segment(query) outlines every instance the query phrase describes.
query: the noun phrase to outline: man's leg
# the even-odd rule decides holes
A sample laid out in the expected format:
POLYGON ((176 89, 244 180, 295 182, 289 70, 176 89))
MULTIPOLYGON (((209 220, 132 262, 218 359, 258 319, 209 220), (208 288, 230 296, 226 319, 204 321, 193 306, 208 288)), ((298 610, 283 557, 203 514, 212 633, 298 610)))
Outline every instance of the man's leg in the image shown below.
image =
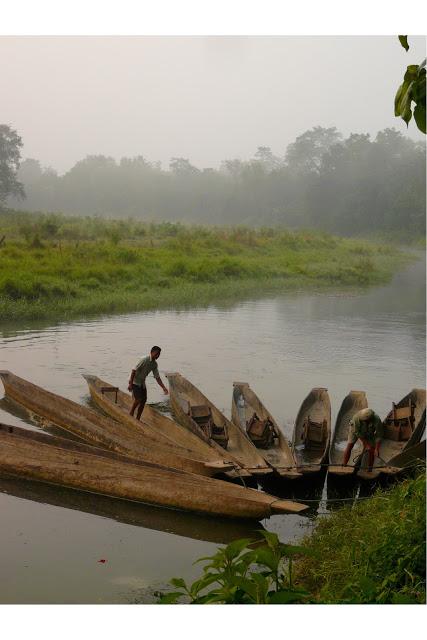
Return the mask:
POLYGON ((136 409, 139 404, 140 401, 138 399, 134 398, 134 401, 130 410, 130 415, 133 416, 136 409))
POLYGON ((139 402, 137 413, 137 419, 140 420, 147 398, 147 392, 145 387, 143 387, 142 390, 142 397, 139 402))
POLYGON ((374 446, 370 444, 369 443, 367 447, 366 447, 368 450, 368 471, 370 472, 372 471, 373 463, 374 465, 375 451, 374 446))

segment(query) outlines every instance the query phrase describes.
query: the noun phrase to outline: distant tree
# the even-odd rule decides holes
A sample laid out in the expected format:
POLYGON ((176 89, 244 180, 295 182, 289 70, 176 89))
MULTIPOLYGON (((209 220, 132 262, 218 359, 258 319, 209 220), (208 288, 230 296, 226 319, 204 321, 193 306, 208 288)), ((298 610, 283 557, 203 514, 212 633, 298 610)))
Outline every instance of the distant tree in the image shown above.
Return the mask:
POLYGON ((5 204, 6 200, 9 196, 14 196, 18 198, 25 198, 25 194, 23 184, 17 179, 17 173, 19 168, 21 153, 21 149, 23 145, 22 140, 15 130, 11 129, 8 125, 0 125, 0 206, 5 204))
POLYGON ((324 128, 317 126, 297 137, 294 143, 288 145, 286 153, 286 162, 288 167, 299 173, 317 173, 320 167, 323 155, 335 144, 341 140, 342 136, 335 127, 328 128, 324 128))
POLYGON ((200 169, 198 169, 190 163, 188 159, 180 157, 173 157, 170 161, 170 170, 176 175, 182 175, 180 176, 198 174, 200 169))
POLYGON ((28 185, 33 184, 39 181, 43 175, 43 171, 40 163, 37 159, 28 158, 21 162, 18 173, 18 178, 24 185, 28 185))
MULTIPOLYGON (((418 65, 409 65, 404 76, 404 79, 397 92, 395 98, 395 116, 402 118, 408 125, 413 116, 419 130, 426 134, 426 58, 418 65), (414 107, 411 106, 414 102, 414 107)), ((398 36, 402 46, 407 52, 410 48, 406 36, 398 36)))
POLYGON ((273 154, 270 147, 260 146, 257 150, 254 157, 256 161, 262 164, 264 168, 268 171, 272 171, 276 170, 280 168, 282 163, 281 158, 273 154))

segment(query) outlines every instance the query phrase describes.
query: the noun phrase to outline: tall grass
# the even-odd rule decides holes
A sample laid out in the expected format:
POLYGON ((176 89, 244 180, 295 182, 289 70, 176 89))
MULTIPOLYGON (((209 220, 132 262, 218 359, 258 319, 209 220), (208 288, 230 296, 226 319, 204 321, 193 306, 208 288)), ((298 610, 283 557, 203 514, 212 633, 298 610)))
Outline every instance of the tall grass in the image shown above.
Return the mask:
POLYGON ((306 230, 295 232, 268 229, 187 227, 181 224, 163 223, 143 223, 132 220, 107 220, 99 218, 73 218, 54 215, 7 212, 0 215, 0 235, 6 235, 6 241, 0 249, 0 317, 6 320, 21 318, 58 318, 75 315, 210 303, 217 298, 242 295, 259 290, 274 290, 299 287, 350 286, 363 286, 385 281, 406 258, 403 254, 385 245, 374 245, 306 230))
POLYGON ((299 584, 315 595, 317 601, 327 603, 425 603, 425 473, 421 472, 415 479, 408 479, 388 491, 380 490, 371 498, 358 503, 351 507, 342 507, 329 517, 319 521, 312 535, 302 542, 308 550, 316 553, 315 557, 309 555, 299 562, 297 574, 299 584))

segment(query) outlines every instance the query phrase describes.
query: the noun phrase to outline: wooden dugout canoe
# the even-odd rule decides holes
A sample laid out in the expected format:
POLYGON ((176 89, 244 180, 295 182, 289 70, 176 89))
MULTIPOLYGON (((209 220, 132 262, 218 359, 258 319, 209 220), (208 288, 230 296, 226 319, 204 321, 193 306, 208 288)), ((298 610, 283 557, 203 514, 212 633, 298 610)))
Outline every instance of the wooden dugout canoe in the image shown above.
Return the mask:
POLYGON ((104 448, 126 456, 147 462, 202 475, 214 475, 231 467, 224 465, 219 457, 214 461, 197 459, 194 453, 191 458, 185 450, 170 444, 160 446, 144 429, 133 430, 113 420, 77 403, 39 387, 7 371, 0 371, 0 375, 7 397, 49 422, 98 447, 104 448))
POLYGON ((117 498, 215 516, 261 519, 277 513, 299 513, 305 509, 305 505, 277 498, 253 489, 248 489, 223 481, 153 465, 139 464, 106 457, 93 452, 79 451, 51 444, 15 433, 11 430, 0 430, 0 473, 117 498))
POLYGON ((266 475, 273 471, 246 435, 241 431, 239 427, 225 417, 209 399, 196 387, 188 380, 179 373, 167 373, 171 405, 174 416, 181 424, 204 441, 208 440, 217 451, 229 456, 253 475, 266 475), (191 406, 208 406, 215 424, 223 425, 228 435, 228 441, 226 450, 213 440, 208 438, 199 426, 189 414, 191 406))
POLYGON ((286 479, 295 479, 302 476, 296 470, 296 463, 291 450, 285 437, 271 414, 265 407, 257 396, 246 382, 233 382, 232 407, 232 420, 247 436, 247 425, 255 415, 262 421, 269 421, 274 431, 275 436, 271 445, 267 448, 258 448, 258 452, 273 469, 275 473, 286 479))
POLYGON ((328 473, 334 475, 347 476, 355 473, 356 467, 353 460, 357 460, 362 452, 362 444, 359 439, 355 444, 352 450, 349 462, 346 466, 343 466, 343 457, 347 445, 350 426, 350 422, 355 414, 360 410, 368 407, 366 395, 364 391, 350 391, 348 395, 344 398, 337 417, 333 436, 331 442, 329 453, 329 462, 328 473))
POLYGON ((178 454, 194 458, 199 458, 209 463, 212 468, 217 469, 217 473, 226 472, 232 477, 248 475, 238 469, 237 475, 235 470, 238 466, 235 461, 226 456, 224 451, 218 451, 207 443, 202 441, 173 420, 146 404, 144 408, 141 421, 130 415, 129 411, 132 405, 132 396, 110 385, 105 381, 96 376, 90 375, 83 375, 88 385, 91 397, 96 406, 112 418, 126 427, 132 433, 143 430, 144 434, 152 439, 156 446, 162 449, 173 446, 177 448, 178 454), (117 389, 117 393, 102 391, 106 389, 117 389))
POLYGON ((292 446, 297 465, 297 470, 304 474, 311 474, 320 472, 327 459, 329 447, 331 424, 331 406, 327 388, 313 388, 303 402, 297 415, 294 428, 292 446))
MULTIPOLYGON (((384 420, 384 438, 382 439, 379 451, 379 456, 375 458, 372 471, 368 471, 366 466, 367 462, 367 454, 363 456, 361 467, 357 474, 358 477, 364 480, 371 480, 376 478, 382 473, 389 475, 394 475, 402 469, 398 466, 392 465, 391 461, 395 458, 407 448, 419 442, 425 426, 426 394, 425 389, 414 388, 400 400, 388 414, 384 420), (387 425, 393 420, 394 413, 395 409, 405 411, 411 402, 413 417, 413 421, 412 432, 409 438, 402 440, 396 440, 390 437, 391 431, 387 425)), ((399 416, 399 410, 396 415, 399 416)))

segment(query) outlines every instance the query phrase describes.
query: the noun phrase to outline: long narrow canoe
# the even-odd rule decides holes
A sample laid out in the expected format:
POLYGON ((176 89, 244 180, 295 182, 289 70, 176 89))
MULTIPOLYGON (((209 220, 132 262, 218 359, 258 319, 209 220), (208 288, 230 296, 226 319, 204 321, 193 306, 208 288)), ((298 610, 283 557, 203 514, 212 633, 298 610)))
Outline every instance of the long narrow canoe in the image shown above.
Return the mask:
POLYGON ((228 544, 234 540, 245 538, 258 539, 263 528, 260 522, 255 522, 248 520, 225 518, 207 518, 194 513, 168 509, 156 506, 116 499, 98 494, 95 500, 93 494, 74 489, 66 488, 4 475, 0 480, 0 493, 43 504, 81 512, 112 520, 121 523, 156 531, 169 533, 191 539, 210 542, 218 544, 228 544))
POLYGON ((247 435, 248 425, 254 424, 259 425, 269 432, 265 439, 259 437, 258 442, 254 442, 263 458, 273 469, 276 474, 287 479, 295 479, 302 476, 296 470, 296 463, 291 450, 285 437, 271 414, 246 382, 234 382, 232 400, 232 421, 247 435))
POLYGON ((313 388, 303 402, 297 415, 294 428, 292 445, 298 471, 304 474, 311 474, 320 472, 327 459, 329 446, 331 426, 331 406, 327 388, 313 388))
POLYGON ((384 420, 384 436, 380 444, 379 456, 375 458, 373 469, 369 472, 366 467, 367 461, 367 455, 363 457, 361 468, 356 474, 362 479, 369 480, 376 478, 382 473, 389 475, 393 475, 399 472, 400 468, 391 464, 391 460, 405 450, 407 446, 411 446, 419 441, 424 427, 426 404, 426 390, 414 388, 397 403, 394 404, 393 409, 389 412, 384 420), (393 425, 400 423, 412 423, 407 433, 400 432, 404 439, 399 436, 399 428, 393 425), (412 415, 410 420, 401 417, 409 412, 412 415))
POLYGON ((366 395, 364 391, 350 391, 348 395, 344 398, 337 417, 333 436, 331 442, 329 454, 329 465, 328 472, 333 475, 351 475, 355 473, 356 466, 354 462, 358 460, 362 452, 362 444, 359 439, 353 447, 350 460, 348 465, 343 466, 343 457, 347 445, 350 426, 350 422, 355 414, 360 410, 368 407, 366 395))
MULTIPOLYGON (((143 420, 142 424, 144 433, 152 438, 155 443, 163 449, 165 445, 179 447, 179 453, 191 457, 207 461, 218 468, 218 472, 227 472, 239 466, 223 451, 219 451, 208 443, 202 441, 193 434, 189 432, 182 426, 146 403, 142 416, 143 420)), ((141 421, 130 415, 129 411, 132 405, 132 399, 131 395, 111 386, 105 381, 96 376, 90 375, 83 375, 88 385, 92 401, 109 416, 128 428, 131 433, 138 432, 141 428, 141 421), (115 392, 105 392, 105 389, 115 389, 115 392)), ((239 471, 240 476, 248 475, 239 471)), ((235 477, 235 471, 229 475, 235 477)))
POLYGON ((22 405, 28 410, 61 428, 96 446, 147 462, 202 475, 214 475, 231 468, 222 462, 219 456, 214 460, 201 459, 172 443, 161 445, 144 430, 143 426, 138 430, 134 430, 68 399, 50 392, 19 377, 8 371, 0 371, 0 375, 7 397, 22 405))
POLYGON ((188 380, 179 373, 167 373, 172 411, 177 421, 204 441, 208 439, 218 452, 231 457, 235 460, 246 470, 255 475, 265 475, 273 471, 255 447, 237 425, 227 419, 211 401, 197 388, 188 380), (227 434, 228 440, 226 450, 212 438, 208 438, 199 425, 190 415, 192 407, 208 407, 211 413, 214 424, 222 426, 227 434))
POLYGON ((78 451, 44 442, 14 433, 12 426, 12 431, 0 430, 0 473, 117 498, 216 516, 261 519, 277 513, 299 513, 305 509, 305 505, 281 499, 253 489, 248 489, 223 481, 153 465, 139 464, 109 458, 90 452, 78 451))

